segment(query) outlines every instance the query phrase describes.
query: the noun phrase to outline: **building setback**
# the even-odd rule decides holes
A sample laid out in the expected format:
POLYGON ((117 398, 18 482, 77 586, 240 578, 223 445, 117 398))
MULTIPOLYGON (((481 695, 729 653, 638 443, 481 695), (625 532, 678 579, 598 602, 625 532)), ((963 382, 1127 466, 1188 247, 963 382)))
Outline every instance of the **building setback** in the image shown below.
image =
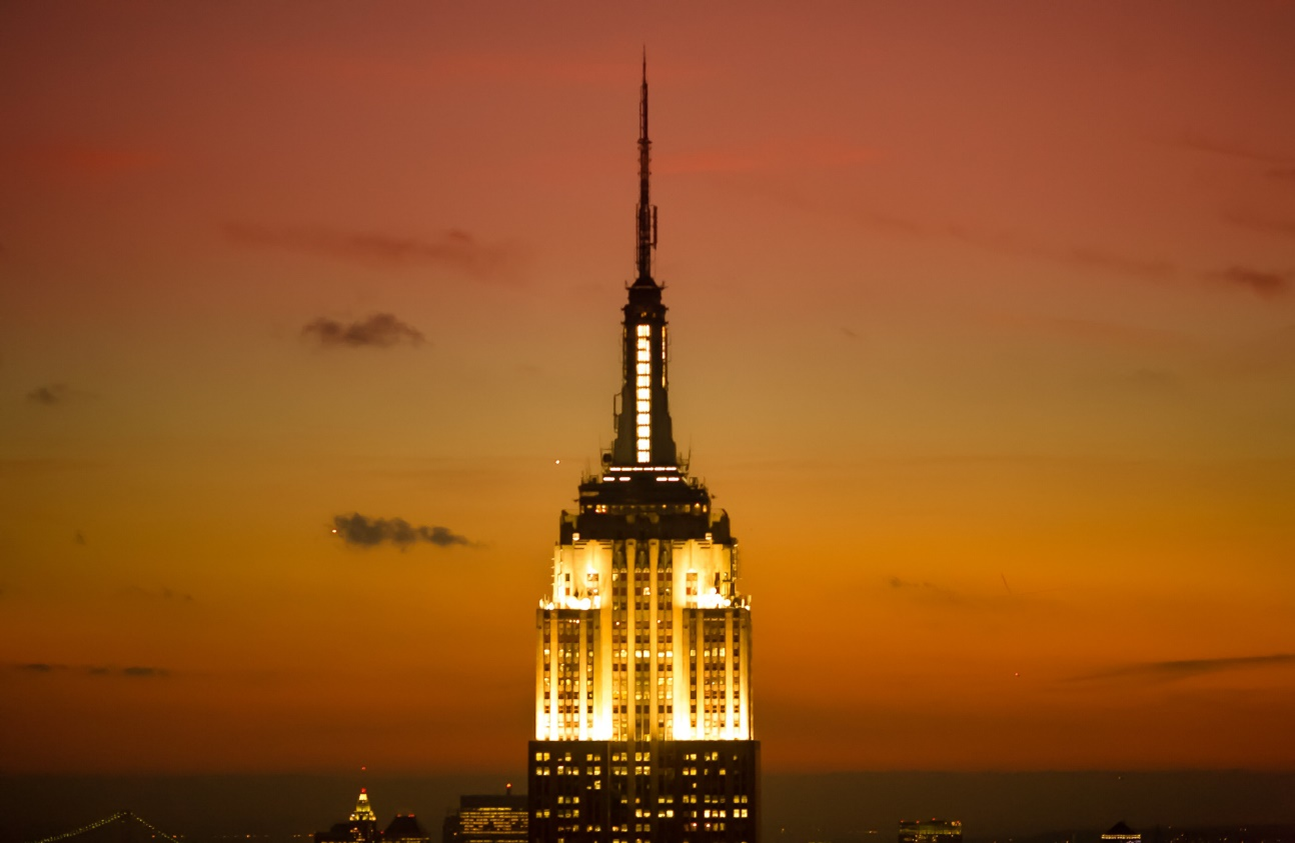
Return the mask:
POLYGON ((640 108, 640 192, 636 218, 636 276, 623 309, 622 378, 613 444, 602 456, 600 472, 582 478, 577 510, 561 514, 551 588, 537 611, 536 722, 528 760, 530 840, 548 843, 691 843, 703 841, 757 843, 759 816, 759 744, 754 738, 751 687, 752 638, 749 600, 738 592, 738 553, 726 512, 714 509, 708 490, 678 458, 668 406, 668 333, 661 286, 653 279, 651 260, 656 244, 656 212, 649 195, 648 87, 644 68, 640 108))

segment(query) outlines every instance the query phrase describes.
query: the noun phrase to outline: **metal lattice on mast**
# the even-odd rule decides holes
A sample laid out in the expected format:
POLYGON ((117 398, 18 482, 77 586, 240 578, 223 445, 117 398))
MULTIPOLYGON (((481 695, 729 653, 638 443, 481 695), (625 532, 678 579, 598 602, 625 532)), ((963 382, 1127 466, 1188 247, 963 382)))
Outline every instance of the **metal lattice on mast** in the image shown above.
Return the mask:
POLYGON ((648 127, 648 86, 646 74, 646 51, 644 47, 643 58, 640 107, 640 134, 638 142, 640 159, 639 165, 640 191, 639 203, 636 209, 636 284, 654 284, 652 276, 651 255, 657 244, 657 208, 650 202, 650 142, 648 127))

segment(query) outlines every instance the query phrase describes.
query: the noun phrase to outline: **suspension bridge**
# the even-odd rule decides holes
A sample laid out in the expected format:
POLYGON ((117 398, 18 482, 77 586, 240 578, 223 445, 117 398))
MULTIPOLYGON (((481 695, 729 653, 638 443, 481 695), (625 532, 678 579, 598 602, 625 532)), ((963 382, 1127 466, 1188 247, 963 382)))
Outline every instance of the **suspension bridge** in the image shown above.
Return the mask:
POLYGON ((160 840, 170 843, 184 843, 180 838, 163 832, 146 820, 130 811, 121 811, 87 824, 76 829, 37 840, 29 843, 60 843, 77 839, 77 843, 141 843, 160 840))

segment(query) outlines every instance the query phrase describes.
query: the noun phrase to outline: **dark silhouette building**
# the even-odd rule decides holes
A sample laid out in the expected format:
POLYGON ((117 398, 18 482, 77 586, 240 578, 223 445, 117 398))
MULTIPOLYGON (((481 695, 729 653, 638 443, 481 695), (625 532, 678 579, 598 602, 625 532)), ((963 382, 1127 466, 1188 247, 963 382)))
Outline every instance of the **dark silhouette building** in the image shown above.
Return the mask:
POLYGON ((1141 833, 1134 831, 1122 821, 1116 824, 1106 832, 1101 835, 1101 839, 1102 843, 1141 843, 1142 839, 1141 833))
POLYGON ((757 843, 759 821, 759 745, 752 730, 750 605, 738 588, 738 557, 727 514, 714 508, 708 490, 678 457, 668 405, 668 344, 666 310, 651 265, 656 242, 656 212, 649 195, 648 85, 644 66, 640 110, 640 190, 636 219, 636 276, 623 309, 622 376, 612 446, 602 454, 601 469, 580 482, 577 510, 561 513, 551 589, 537 612, 536 733, 529 752, 530 840, 546 843, 757 843))
POLYGON ((409 814, 397 814, 382 833, 382 838, 385 843, 430 843, 429 836, 413 813, 409 814))
POLYGON ((962 822, 957 820, 941 820, 933 818, 926 821, 901 821, 899 825, 898 843, 962 843, 962 822))

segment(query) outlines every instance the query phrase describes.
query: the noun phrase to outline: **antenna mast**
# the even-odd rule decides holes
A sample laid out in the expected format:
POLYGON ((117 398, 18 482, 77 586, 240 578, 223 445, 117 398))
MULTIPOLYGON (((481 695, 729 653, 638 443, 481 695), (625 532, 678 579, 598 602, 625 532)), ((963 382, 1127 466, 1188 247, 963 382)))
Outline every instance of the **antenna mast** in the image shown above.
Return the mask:
POLYGON ((650 142, 648 132, 648 87, 646 75, 646 51, 644 47, 643 60, 643 71, 641 88, 639 152, 640 197, 636 212, 637 219, 636 248, 637 282, 652 283, 651 252, 656 248, 657 210, 650 200, 650 142))

